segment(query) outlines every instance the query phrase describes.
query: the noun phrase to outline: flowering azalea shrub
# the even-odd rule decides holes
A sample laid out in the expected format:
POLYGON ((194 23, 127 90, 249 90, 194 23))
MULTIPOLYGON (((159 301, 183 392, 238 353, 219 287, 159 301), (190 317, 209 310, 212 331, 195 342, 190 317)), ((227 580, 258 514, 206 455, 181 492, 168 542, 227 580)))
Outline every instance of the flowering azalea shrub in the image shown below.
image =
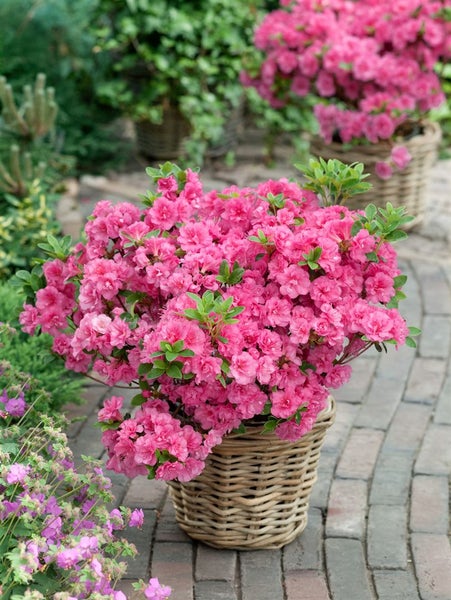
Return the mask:
MULTIPOLYGON (((262 53, 261 63, 242 75, 243 83, 254 87, 274 107, 282 107, 294 99, 312 95, 316 100, 314 111, 319 127, 320 135, 326 143, 375 143, 421 132, 421 119, 445 100, 439 76, 435 70, 440 61, 448 62, 451 55, 451 14, 448 0, 406 0, 395 2, 388 0, 280 0, 280 8, 267 14, 255 33, 255 45, 262 53)), ((394 147, 389 161, 378 166, 379 177, 389 177, 392 168, 404 169, 411 158, 405 147, 399 144, 394 147)))
POLYGON ((402 210, 367 208, 366 214, 335 205, 320 207, 317 194, 287 180, 267 181, 254 188, 229 188, 204 194, 198 174, 167 163, 159 169, 147 169, 157 188, 147 194, 142 208, 130 203, 99 202, 85 228, 86 240, 71 249, 53 239, 48 249, 52 258, 44 264, 39 286, 35 273, 28 282, 29 298, 20 317, 23 329, 31 334, 41 331, 54 336, 53 351, 64 358, 67 368, 82 372, 97 372, 108 385, 124 382, 141 388, 133 402, 136 410, 132 415, 124 410, 122 397, 111 397, 98 414, 104 430, 103 441, 109 453, 108 467, 131 476, 145 474, 167 480, 190 480, 202 471, 206 457, 223 436, 259 415, 282 439, 295 440, 311 429, 332 388, 341 386, 351 377, 350 361, 373 346, 412 344, 408 328, 397 307, 406 278, 400 272, 392 242, 405 236, 396 226, 403 221, 402 210))
MULTIPOLYGON (((105 505, 112 501, 111 482, 104 474, 98 462, 85 458, 85 469, 83 473, 76 469, 66 436, 61 429, 61 422, 41 414, 41 422, 36 425, 37 417, 29 418, 34 409, 26 404, 26 390, 18 390, 13 387, 2 391, 0 410, 0 596, 3 600, 17 600, 21 598, 59 600, 103 599, 126 600, 125 594, 115 590, 116 584, 126 571, 126 563, 117 558, 136 555, 136 548, 117 534, 127 526, 140 527, 143 521, 143 510, 121 507, 108 510, 105 505)), ((164 600, 170 596, 170 589, 152 578, 148 583, 141 581, 135 587, 142 592, 142 598, 153 600, 164 600)), ((0 366, 3 372, 10 370, 8 363, 4 362, 0 366)))

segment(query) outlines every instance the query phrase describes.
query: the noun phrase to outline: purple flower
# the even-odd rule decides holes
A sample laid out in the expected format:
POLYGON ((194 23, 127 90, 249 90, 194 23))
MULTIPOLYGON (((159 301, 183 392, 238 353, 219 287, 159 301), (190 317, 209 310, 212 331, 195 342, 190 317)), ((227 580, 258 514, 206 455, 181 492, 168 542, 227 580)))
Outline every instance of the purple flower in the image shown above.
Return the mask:
POLYGON ((62 521, 60 517, 52 517, 49 522, 47 526, 43 529, 41 535, 49 541, 53 541, 60 535, 62 527, 62 521))
POLYGON ((131 514, 129 521, 129 526, 132 527, 138 527, 138 528, 142 527, 144 519, 144 513, 142 509, 134 509, 131 514))
POLYGON ((80 552, 78 548, 69 548, 60 551, 57 555, 56 559, 56 563, 60 568, 64 569, 68 569, 74 567, 81 558, 80 552))
POLYGON ((20 463, 13 463, 9 468, 9 470, 6 476, 6 480, 8 484, 22 483, 30 471, 31 467, 27 465, 27 466, 20 463))
POLYGON ((144 591, 145 597, 149 600, 165 600, 169 597, 171 592, 171 588, 167 586, 162 586, 159 582, 157 578, 151 578, 147 587, 144 591))
POLYGON ((59 506, 55 496, 51 496, 48 500, 45 507, 45 512, 54 516, 59 516, 62 512, 62 510, 60 506, 59 506))
MULTIPOLYGON (((16 417, 21 417, 25 413, 26 407, 26 403, 24 398, 23 393, 20 393, 18 397, 14 398, 7 398, 6 402, 4 402, 5 409, 11 416, 16 417)), ((0 399, 4 398, 2 396, 0 399)))

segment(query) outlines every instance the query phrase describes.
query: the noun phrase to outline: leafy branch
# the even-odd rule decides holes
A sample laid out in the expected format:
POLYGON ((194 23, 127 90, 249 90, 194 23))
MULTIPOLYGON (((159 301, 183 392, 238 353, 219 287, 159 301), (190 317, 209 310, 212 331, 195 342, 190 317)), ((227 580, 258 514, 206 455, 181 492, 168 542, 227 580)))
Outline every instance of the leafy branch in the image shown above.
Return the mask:
POLYGON ((208 290, 202 296, 189 292, 186 294, 196 302, 196 308, 185 309, 184 315, 189 319, 198 321, 201 327, 207 330, 213 340, 218 339, 223 342, 228 341, 219 335, 223 327, 237 322, 236 316, 243 312, 246 307, 240 306, 232 306, 234 298, 230 296, 224 300, 220 294, 208 290))
POLYGON ((349 198, 355 195, 366 192, 371 188, 371 184, 363 181, 370 174, 363 173, 365 164, 356 162, 348 165, 343 163, 337 159, 332 159, 326 160, 321 157, 317 158, 311 158, 308 165, 298 163, 293 166, 302 172, 303 176, 307 181, 303 184, 303 188, 313 191, 322 199, 324 206, 337 205, 344 205, 349 198))

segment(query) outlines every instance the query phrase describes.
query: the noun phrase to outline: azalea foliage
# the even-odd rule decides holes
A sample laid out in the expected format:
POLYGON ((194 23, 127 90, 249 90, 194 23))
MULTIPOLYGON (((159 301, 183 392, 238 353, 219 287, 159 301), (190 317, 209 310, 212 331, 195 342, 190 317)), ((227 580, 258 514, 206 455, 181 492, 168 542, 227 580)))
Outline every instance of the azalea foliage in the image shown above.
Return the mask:
POLYGON ((189 480, 201 472, 208 454, 226 435, 259 415, 281 439, 296 440, 311 429, 332 388, 341 387, 351 376, 351 361, 373 346, 380 350, 406 343, 414 345, 409 329, 398 309, 406 277, 401 273, 392 243, 406 235, 396 229, 407 220, 402 209, 368 207, 366 211, 354 211, 339 205, 320 206, 316 193, 286 179, 265 181, 254 188, 232 186, 224 190, 204 193, 199 174, 167 163, 159 169, 147 169, 154 186, 143 198, 143 205, 99 201, 85 228, 86 240, 69 249, 68 240, 51 239, 47 248, 51 258, 42 265, 42 273, 20 273, 29 297, 19 320, 27 333, 45 332, 54 337, 53 351, 64 358, 67 368, 84 373, 97 372, 108 385, 124 382, 139 387, 132 414, 125 412, 122 396, 111 397, 99 412, 110 468, 131 476, 145 474, 163 479, 189 480))

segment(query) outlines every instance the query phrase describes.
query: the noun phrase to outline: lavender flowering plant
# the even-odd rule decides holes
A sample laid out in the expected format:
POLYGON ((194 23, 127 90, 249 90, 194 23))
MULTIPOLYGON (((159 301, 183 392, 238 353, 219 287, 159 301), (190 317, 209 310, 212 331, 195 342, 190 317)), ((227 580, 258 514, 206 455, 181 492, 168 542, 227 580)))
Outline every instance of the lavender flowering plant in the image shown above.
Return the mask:
MULTIPOLYGON (((61 420, 41 414, 40 424, 31 426, 37 419, 29 417, 34 408, 26 405, 26 393, 12 386, 2 391, 0 414, 0 597, 4 600, 34 599, 68 600, 97 599, 126 600, 125 593, 114 589, 126 571, 126 563, 119 558, 136 555, 136 548, 116 533, 128 526, 140 527, 143 521, 143 510, 121 507, 109 510, 106 505, 113 500, 110 481, 104 474, 98 461, 83 456, 85 467, 82 473, 76 469, 66 436, 61 427, 61 420)), ((170 588, 160 585, 157 579, 151 579, 148 583, 141 581, 134 586, 147 600, 166 600, 170 594, 170 588)), ((4 375, 10 368, 4 360, 0 366, 4 375)))

